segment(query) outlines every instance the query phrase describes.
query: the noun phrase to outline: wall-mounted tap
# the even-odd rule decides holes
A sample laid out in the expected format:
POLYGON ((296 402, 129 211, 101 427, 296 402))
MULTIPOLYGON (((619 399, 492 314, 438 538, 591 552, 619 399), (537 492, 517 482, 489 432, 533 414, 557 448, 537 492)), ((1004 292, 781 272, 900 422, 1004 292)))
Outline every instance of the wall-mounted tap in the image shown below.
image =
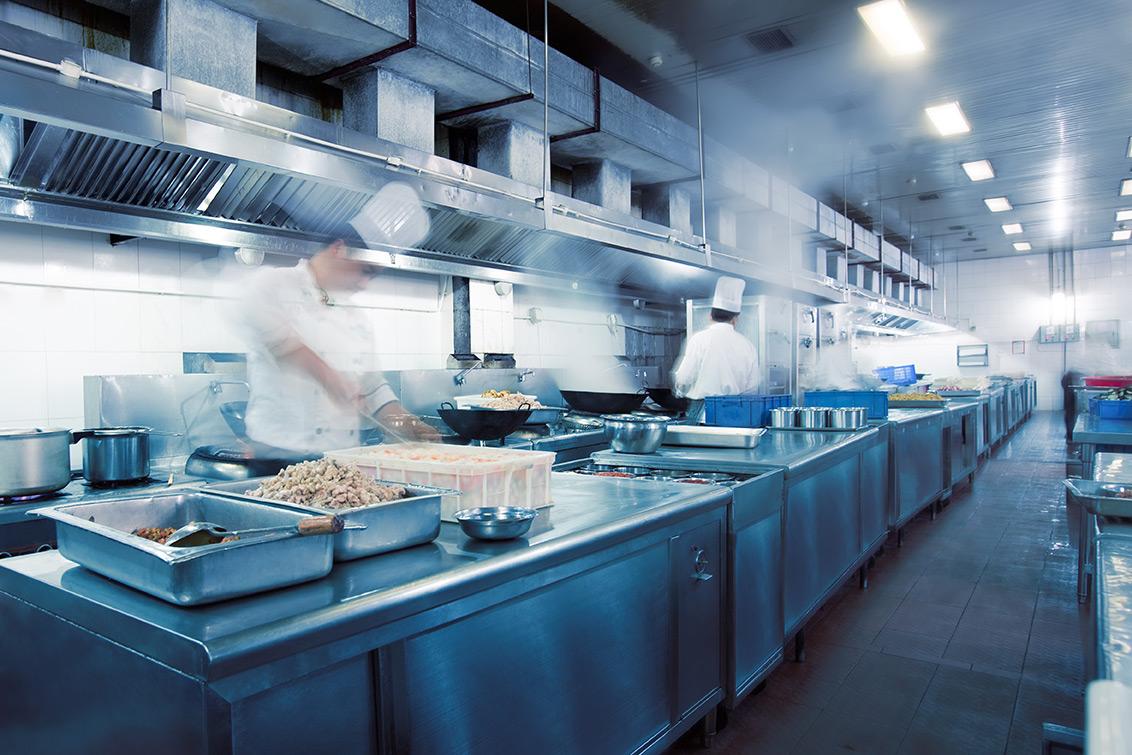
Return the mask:
POLYGON ((524 369, 518 374, 517 379, 518 383, 523 383, 527 377, 534 374, 534 370, 528 369, 524 369))
POLYGON ((466 379, 466 375, 473 370, 482 367, 482 362, 478 361, 470 367, 463 369, 453 378, 456 385, 460 386, 464 385, 466 379))
POLYGON ((223 392, 223 386, 227 385, 240 386, 246 389, 250 390, 250 386, 248 382, 243 380, 224 379, 222 380, 214 380, 209 383, 208 387, 211 393, 217 395, 223 392))

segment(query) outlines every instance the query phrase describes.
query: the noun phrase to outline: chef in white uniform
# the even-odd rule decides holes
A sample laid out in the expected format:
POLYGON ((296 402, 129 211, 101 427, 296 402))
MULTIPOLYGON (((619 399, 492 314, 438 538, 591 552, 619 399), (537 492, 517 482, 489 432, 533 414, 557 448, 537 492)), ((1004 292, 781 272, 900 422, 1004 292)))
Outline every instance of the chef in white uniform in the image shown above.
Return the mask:
POLYGON ((246 434, 265 454, 277 450, 308 454, 360 445, 361 415, 374 415, 385 424, 397 427, 400 434, 423 438, 435 437, 433 429, 406 413, 389 385, 381 378, 365 384, 361 377, 376 368, 366 357, 375 351, 374 336, 368 322, 353 308, 335 306, 366 286, 378 269, 349 257, 345 243, 340 239, 292 268, 261 268, 253 279, 240 304, 248 348, 247 370, 250 393, 246 419, 246 434))
POLYGON ((703 409, 702 400, 708 396, 731 395, 754 392, 759 386, 758 354, 754 345, 735 328, 741 310, 745 281, 731 277, 721 277, 717 282, 713 299, 711 313, 712 324, 707 328, 691 336, 686 343, 685 352, 674 373, 674 390, 676 394, 691 399, 693 403, 688 412, 690 418, 698 420, 703 409))

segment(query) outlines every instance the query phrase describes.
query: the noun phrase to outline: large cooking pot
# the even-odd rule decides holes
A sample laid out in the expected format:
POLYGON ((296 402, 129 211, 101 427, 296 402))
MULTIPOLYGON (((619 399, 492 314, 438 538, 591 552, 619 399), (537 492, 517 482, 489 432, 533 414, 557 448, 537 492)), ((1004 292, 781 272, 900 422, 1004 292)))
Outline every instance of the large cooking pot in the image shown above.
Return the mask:
POLYGON ((148 427, 110 427, 85 429, 71 433, 71 442, 76 443, 85 440, 83 448, 83 477, 92 484, 109 484, 143 480, 150 475, 149 435, 154 432, 148 427))
POLYGON ((70 443, 71 434, 69 430, 56 428, 44 429, 25 429, 0 430, 0 498, 18 497, 47 494, 64 488, 70 480, 70 443))
POLYGON ((646 390, 649 398, 666 411, 679 413, 687 411, 690 403, 689 399, 682 397, 676 396, 671 388, 650 387, 646 390))
POLYGON ((596 414, 627 414, 639 409, 646 397, 646 393, 642 391, 638 393, 617 393, 562 390, 561 394, 570 407, 578 411, 596 414))
POLYGON ((462 438, 484 441, 501 439, 513 432, 528 420, 532 411, 528 404, 525 409, 513 410, 477 409, 457 409, 449 402, 443 402, 438 410, 438 414, 447 425, 462 438))

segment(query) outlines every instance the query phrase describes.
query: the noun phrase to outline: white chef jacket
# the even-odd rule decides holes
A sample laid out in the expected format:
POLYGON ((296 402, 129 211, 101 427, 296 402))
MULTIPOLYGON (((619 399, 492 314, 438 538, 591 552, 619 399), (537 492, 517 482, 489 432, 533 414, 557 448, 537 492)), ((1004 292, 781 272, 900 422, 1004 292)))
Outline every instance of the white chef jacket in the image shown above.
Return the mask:
POLYGON ((759 383, 757 349, 747 338, 737 332, 732 324, 715 322, 707 328, 688 338, 684 355, 674 372, 674 388, 676 394, 699 401, 707 396, 732 395, 756 391, 759 383))
MULTIPOLYGON (((307 262, 303 261, 291 268, 264 268, 257 271, 239 307, 245 324, 248 355, 247 371, 250 393, 245 425, 248 437, 263 444, 293 451, 316 452, 359 445, 360 420, 357 412, 336 402, 319 382, 303 370, 277 360, 274 353, 282 353, 305 344, 333 368, 359 379, 362 373, 376 369, 372 356, 376 347, 371 326, 358 310, 325 302, 326 295, 317 284, 307 262)), ((369 408, 374 412, 397 398, 383 378, 363 386, 369 408)))

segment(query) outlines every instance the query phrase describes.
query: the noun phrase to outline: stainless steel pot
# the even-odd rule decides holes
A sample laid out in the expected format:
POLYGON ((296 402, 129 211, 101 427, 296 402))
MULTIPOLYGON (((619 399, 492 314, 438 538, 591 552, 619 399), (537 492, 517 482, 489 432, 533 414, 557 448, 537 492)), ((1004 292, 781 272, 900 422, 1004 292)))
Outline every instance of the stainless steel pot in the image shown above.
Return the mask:
POLYGON ((867 411, 863 408, 836 408, 830 410, 829 427, 839 429, 856 429, 864 426, 867 422, 867 411))
POLYGON ((623 415, 602 415, 605 431, 605 436, 610 442, 612 449, 617 452, 646 454, 654 453, 662 444, 671 418, 625 414, 623 415))
POLYGON ((146 427, 107 427, 80 430, 71 434, 71 443, 86 440, 83 449, 83 476, 89 483, 104 484, 142 480, 150 475, 149 437, 152 431, 146 427))
POLYGON ((807 429, 822 429, 829 426, 829 409, 818 407, 805 407, 798 410, 798 426, 807 429))
POLYGON ((772 428, 790 428, 796 426, 798 409, 795 407, 779 407, 770 410, 772 428))
POLYGON ((44 429, 28 429, 0 430, 0 497, 5 498, 48 494, 64 488, 70 480, 70 430, 56 428, 44 429))

